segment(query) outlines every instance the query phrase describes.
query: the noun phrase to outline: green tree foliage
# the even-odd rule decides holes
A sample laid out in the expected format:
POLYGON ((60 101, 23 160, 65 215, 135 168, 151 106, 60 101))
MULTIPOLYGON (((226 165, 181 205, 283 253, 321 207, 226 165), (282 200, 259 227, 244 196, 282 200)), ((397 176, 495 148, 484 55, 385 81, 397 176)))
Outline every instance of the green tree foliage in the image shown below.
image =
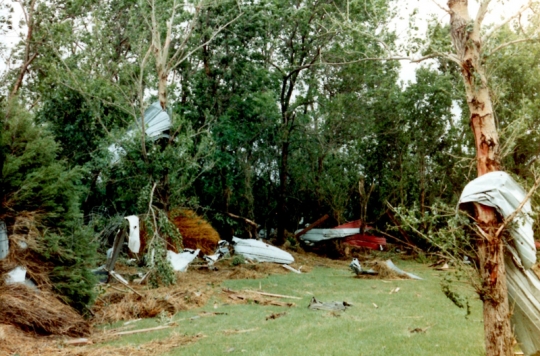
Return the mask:
POLYGON ((81 169, 68 169, 65 162, 58 159, 59 147, 48 130, 34 122, 32 115, 22 108, 12 108, 9 121, 2 120, 0 143, 0 150, 3 154, 2 169, 0 173, 0 219, 6 222, 9 233, 12 233, 13 224, 18 217, 29 213, 34 219, 33 224, 40 230, 35 242, 29 245, 35 260, 40 262, 51 273, 47 276, 53 284, 53 288, 60 298, 80 311, 85 313, 85 308, 93 301, 94 295, 93 289, 95 280, 89 270, 93 265, 95 257, 95 247, 91 244, 92 237, 88 229, 82 227, 82 217, 79 211, 80 198, 84 190, 80 183, 81 169))
POLYGON ((30 211, 29 212, 39 211, 44 224, 64 226, 73 219, 78 217, 79 212, 78 208, 79 198, 82 192, 78 184, 81 172, 77 169, 71 170, 66 168, 65 162, 57 160, 58 145, 51 134, 45 129, 35 124, 31 115, 23 109, 19 109, 15 115, 3 124, 1 147, 5 155, 0 180, 0 215, 3 219, 12 220, 18 212, 30 211))

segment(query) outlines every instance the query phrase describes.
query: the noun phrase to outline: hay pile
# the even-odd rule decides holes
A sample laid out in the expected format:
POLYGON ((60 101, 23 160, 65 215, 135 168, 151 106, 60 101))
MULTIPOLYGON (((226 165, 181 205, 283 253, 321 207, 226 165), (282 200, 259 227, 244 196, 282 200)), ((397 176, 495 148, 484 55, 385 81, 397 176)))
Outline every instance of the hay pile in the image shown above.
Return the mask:
POLYGON ((90 325, 77 313, 70 307, 60 302, 52 293, 45 291, 39 291, 21 284, 14 284, 10 285, 0 286, 0 324, 14 325, 24 331, 48 335, 46 334, 64 335, 76 337, 82 336, 90 334, 90 325))
POLYGON ((184 247, 194 249, 200 249, 203 254, 213 254, 220 239, 218 232, 206 221, 201 217, 197 215, 194 211, 188 210, 176 210, 171 213, 171 220, 181 233, 184 247))
POLYGON ((138 319, 139 318, 151 318, 157 316, 165 312, 168 316, 173 315, 179 311, 200 307, 205 305, 210 295, 207 291, 200 291, 195 288, 177 288, 163 287, 149 291, 141 291, 142 297, 134 293, 130 293, 108 292, 98 298, 93 308, 94 315, 94 322, 99 324, 138 319))

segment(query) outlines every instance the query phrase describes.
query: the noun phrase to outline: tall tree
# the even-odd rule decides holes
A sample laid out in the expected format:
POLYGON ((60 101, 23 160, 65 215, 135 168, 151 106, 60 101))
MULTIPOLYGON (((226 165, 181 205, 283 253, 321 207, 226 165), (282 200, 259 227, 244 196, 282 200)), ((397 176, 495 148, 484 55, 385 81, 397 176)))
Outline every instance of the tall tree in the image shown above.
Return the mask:
MULTIPOLYGON (((465 88, 471 126, 474 136, 478 176, 501 169, 499 140, 484 62, 487 55, 484 51, 484 41, 492 32, 487 33, 482 38, 482 26, 490 1, 486 0, 480 2, 480 6, 475 18, 470 18, 467 0, 448 0, 448 7, 450 16, 451 36, 455 53, 449 57, 459 65, 465 88)), ((483 290, 482 298, 484 305, 484 322, 486 353, 490 355, 512 355, 512 332, 509 319, 510 311, 508 301, 504 260, 504 248, 502 238, 497 232, 501 222, 494 208, 474 203, 475 219, 481 233, 477 240, 480 274, 483 290)), ((509 43, 497 46, 494 51, 506 47, 509 43)))

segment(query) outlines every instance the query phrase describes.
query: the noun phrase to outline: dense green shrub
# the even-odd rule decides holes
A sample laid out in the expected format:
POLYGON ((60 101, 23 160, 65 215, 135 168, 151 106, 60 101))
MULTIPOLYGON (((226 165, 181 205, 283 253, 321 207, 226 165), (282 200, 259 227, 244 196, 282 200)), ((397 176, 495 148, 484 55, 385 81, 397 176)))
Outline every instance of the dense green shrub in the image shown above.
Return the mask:
MULTIPOLYGON (((95 249, 92 245, 92 237, 90 231, 83 226, 82 215, 79 210, 80 200, 83 190, 80 183, 81 173, 80 169, 67 169, 65 162, 57 160, 58 146, 50 132, 44 127, 36 124, 31 115, 23 109, 12 108, 9 119, 1 120, 0 149, 2 159, 0 177, 0 219, 6 222, 9 234, 13 233, 13 226, 17 218, 26 214, 32 216, 32 223, 39 232, 30 246, 33 258, 38 259, 48 274, 48 278, 52 283, 53 289, 63 301, 82 312, 93 300, 94 277, 89 270, 94 261, 95 249)), ((28 233, 24 229, 17 234, 28 233)))

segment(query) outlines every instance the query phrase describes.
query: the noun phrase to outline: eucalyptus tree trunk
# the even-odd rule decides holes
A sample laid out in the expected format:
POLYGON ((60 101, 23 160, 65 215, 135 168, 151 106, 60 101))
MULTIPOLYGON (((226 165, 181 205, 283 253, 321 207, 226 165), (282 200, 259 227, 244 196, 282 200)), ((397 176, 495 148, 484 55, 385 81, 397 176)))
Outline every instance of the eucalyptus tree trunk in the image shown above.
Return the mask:
MULTIPOLYGON (((474 134, 478 176, 500 169, 499 154, 499 142, 487 80, 482 63, 482 43, 480 32, 482 21, 486 13, 489 2, 485 0, 480 3, 480 8, 475 19, 469 17, 467 0, 449 0, 448 4, 450 15, 451 34, 466 91, 467 101, 470 112, 470 124, 474 134)), ((480 296, 483 302, 484 324, 486 355, 513 355, 512 344, 512 333, 510 325, 510 315, 507 290, 502 238, 497 236, 496 232, 501 222, 493 208, 475 202, 475 218, 479 228, 478 249, 480 275, 482 283, 482 291, 480 296)))

